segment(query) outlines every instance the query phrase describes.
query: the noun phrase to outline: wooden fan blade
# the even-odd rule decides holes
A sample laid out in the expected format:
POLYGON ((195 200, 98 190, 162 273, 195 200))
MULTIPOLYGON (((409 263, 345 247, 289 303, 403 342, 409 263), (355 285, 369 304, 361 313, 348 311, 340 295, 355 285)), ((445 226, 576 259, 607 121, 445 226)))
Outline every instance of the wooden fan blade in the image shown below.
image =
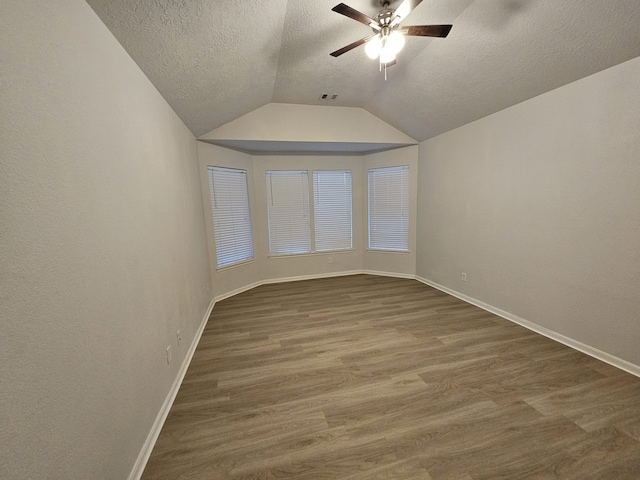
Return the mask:
POLYGON ((404 27, 401 32, 408 36, 417 36, 440 37, 446 38, 452 28, 452 25, 423 25, 421 26, 412 26, 404 27))
POLYGON ((422 0, 404 0, 395 11, 391 19, 390 24, 394 25, 400 22, 405 19, 410 12, 422 2, 422 0))
POLYGON ((377 27, 378 25, 376 21, 364 14, 343 3, 341 3, 332 8, 332 11, 339 13, 366 25, 373 27, 377 27))
POLYGON ((361 45, 365 43, 373 37, 375 35, 370 35, 348 45, 342 48, 331 53, 329 54, 332 56, 337 57, 361 45))

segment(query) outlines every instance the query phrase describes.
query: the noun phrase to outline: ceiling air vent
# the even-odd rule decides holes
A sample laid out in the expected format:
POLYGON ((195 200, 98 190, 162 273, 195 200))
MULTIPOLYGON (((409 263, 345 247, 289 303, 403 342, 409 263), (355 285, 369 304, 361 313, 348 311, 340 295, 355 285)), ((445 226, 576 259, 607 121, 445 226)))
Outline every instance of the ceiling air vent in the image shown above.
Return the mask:
POLYGON ((337 99, 338 95, 336 94, 330 94, 324 93, 320 95, 319 100, 322 101, 334 101, 337 99))

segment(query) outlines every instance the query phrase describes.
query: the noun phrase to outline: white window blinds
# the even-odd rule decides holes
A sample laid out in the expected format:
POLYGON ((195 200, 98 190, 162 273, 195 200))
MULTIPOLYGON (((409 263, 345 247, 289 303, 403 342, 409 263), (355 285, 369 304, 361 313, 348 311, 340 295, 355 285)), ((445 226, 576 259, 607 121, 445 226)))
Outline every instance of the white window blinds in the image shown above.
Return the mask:
POLYGON ((311 251, 310 221, 309 214, 309 188, 307 171, 267 171, 266 176, 266 184, 268 211, 268 222, 270 253, 275 255, 280 254, 307 253, 311 251))
POLYGON ((224 266, 253 258, 254 254, 247 179, 247 172, 243 170, 218 167, 208 167, 213 225, 216 248, 217 266, 224 266))
POLYGON ((352 180, 350 171, 313 171, 315 250, 319 252, 352 249, 352 180))
POLYGON ((399 166, 397 167, 388 167, 368 170, 368 206, 369 228, 369 249, 408 251, 409 207, 409 166, 399 166))

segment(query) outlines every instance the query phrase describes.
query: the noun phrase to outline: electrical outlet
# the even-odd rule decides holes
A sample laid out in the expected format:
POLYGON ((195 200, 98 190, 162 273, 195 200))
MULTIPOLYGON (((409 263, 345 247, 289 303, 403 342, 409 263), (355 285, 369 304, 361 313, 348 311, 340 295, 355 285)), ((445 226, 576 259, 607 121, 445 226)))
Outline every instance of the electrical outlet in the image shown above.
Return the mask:
POLYGON ((462 272, 461 277, 463 282, 466 282, 467 280, 467 274, 464 272, 462 272))
POLYGON ((170 364, 172 357, 171 346, 169 345, 166 349, 167 364, 170 364))
POLYGON ((179 346, 182 340, 181 331, 179 328, 176 333, 177 341, 177 342, 179 346))
POLYGON ((328 259, 328 263, 331 264, 333 260, 331 256, 329 256, 328 259))

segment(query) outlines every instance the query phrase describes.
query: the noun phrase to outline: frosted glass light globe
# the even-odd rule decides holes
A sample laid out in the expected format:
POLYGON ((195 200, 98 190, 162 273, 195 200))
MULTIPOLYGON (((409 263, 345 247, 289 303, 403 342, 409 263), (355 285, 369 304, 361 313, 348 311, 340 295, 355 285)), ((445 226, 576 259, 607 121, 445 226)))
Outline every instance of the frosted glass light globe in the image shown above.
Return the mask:
POLYGON ((382 40, 380 36, 381 35, 377 35, 371 39, 366 43, 365 48, 365 52, 370 59, 376 59, 380 53, 382 46, 382 40))
POLYGON ((382 49, 380 52, 380 63, 384 63, 385 64, 393 62, 396 58, 396 53, 391 47, 388 43, 382 49))
POLYGON ((403 35, 397 31, 392 31, 389 35, 387 40, 386 45, 393 50, 396 54, 401 51, 405 43, 405 39, 403 35))

